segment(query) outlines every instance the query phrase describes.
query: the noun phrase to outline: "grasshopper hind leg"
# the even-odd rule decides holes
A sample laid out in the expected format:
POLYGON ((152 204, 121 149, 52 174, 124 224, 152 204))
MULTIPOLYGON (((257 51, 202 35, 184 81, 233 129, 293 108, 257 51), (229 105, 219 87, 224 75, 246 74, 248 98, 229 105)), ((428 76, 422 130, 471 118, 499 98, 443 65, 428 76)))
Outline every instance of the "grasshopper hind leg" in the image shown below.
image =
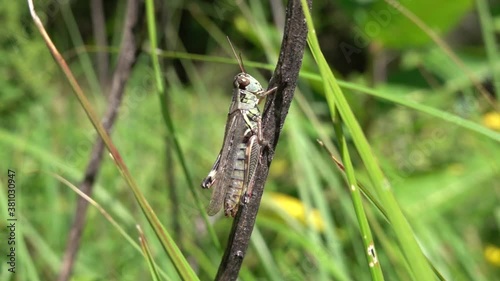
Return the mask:
POLYGON ((243 200, 242 200, 245 204, 249 202, 251 198, 253 192, 253 188, 255 181, 255 175, 256 169, 260 160, 260 155, 262 147, 258 139, 257 135, 252 135, 248 140, 246 149, 245 174, 245 184, 243 200))

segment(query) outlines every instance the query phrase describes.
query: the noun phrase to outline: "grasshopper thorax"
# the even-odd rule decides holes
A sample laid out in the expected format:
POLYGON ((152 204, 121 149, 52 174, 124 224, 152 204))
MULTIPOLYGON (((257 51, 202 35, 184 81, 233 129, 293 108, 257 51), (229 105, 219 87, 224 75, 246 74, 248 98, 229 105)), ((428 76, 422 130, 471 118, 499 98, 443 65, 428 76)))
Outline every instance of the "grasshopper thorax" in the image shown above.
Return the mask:
POLYGON ((251 93, 260 97, 260 94, 264 92, 262 87, 260 83, 255 78, 248 74, 244 72, 237 74, 234 79, 234 87, 251 93))

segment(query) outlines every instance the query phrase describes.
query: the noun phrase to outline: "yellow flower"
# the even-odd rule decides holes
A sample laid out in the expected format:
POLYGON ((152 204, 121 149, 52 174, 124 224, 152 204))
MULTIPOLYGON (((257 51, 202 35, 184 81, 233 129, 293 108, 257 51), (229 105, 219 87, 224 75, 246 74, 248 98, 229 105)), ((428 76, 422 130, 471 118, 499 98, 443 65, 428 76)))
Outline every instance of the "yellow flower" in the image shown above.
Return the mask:
POLYGON ((483 124, 487 127, 494 130, 500 130, 500 113, 496 112, 489 112, 483 116, 483 124))
POLYGON ((270 201, 276 206, 285 212, 292 217, 296 219, 305 225, 310 225, 320 232, 324 230, 325 226, 320 214, 317 209, 313 209, 309 210, 307 220, 306 219, 306 207, 301 201, 294 197, 289 196, 281 193, 268 192, 267 194, 270 198, 270 201))
POLYGON ((498 246, 492 245, 488 245, 484 250, 484 256, 487 261, 491 264, 495 266, 500 267, 500 249, 498 246))

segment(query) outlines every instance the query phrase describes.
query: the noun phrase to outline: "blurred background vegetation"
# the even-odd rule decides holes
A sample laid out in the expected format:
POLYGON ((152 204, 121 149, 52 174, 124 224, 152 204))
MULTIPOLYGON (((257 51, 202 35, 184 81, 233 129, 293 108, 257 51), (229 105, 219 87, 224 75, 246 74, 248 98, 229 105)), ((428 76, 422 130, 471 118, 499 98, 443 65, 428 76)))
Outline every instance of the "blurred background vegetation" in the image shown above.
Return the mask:
MULTIPOLYGON (((498 112, 500 57, 497 46, 500 30, 500 0, 399 1, 450 46, 460 63, 428 36, 430 32, 384 1, 314 1, 312 13, 321 48, 337 78, 345 82, 343 89, 427 257, 447 280, 500 280, 500 209, 499 144, 500 116, 498 112), (490 130, 494 138, 468 129, 460 123, 447 121, 394 100, 416 102, 441 112, 448 112, 490 130), (374 88, 380 96, 369 95, 363 88, 374 88)), ((13 1, 0 5, 4 33, 0 33, 0 123, 1 187, 6 187, 8 168, 18 172, 18 274, 12 275, 2 268, 0 280, 55 280, 59 272, 78 196, 50 173, 58 174, 78 186, 97 135, 31 20, 26 2, 13 1)), ((365 280, 371 279, 349 191, 342 174, 315 140, 319 138, 333 147, 336 139, 318 72, 310 52, 306 51, 298 87, 275 155, 252 241, 240 275, 242 280, 365 280)), ((278 1, 156 1, 157 27, 168 105, 190 174, 196 185, 205 177, 219 152, 230 102, 233 76, 239 71, 225 38, 227 34, 243 55, 247 70, 266 87, 279 53, 286 2, 278 1)), ((142 52, 129 80, 112 138, 144 194, 202 281, 213 278, 222 254, 210 240, 177 158, 173 153, 157 97, 146 29, 144 24, 142 52)), ((41 0, 34 3, 52 39, 62 53, 100 116, 106 108, 110 77, 116 62, 124 19, 125 1, 103 1, 105 47, 97 43, 90 1, 41 0)), ((94 207, 90 207, 72 280, 149 280, 147 262, 94 207)), ((138 236, 135 225, 143 225, 157 263, 173 281, 179 279, 167 256, 161 251, 129 189, 106 152, 93 196, 133 238, 138 236)), ((390 227, 368 200, 365 207, 375 239, 380 263, 386 280, 411 280, 390 227)), ((226 243, 232 219, 217 216, 213 221, 220 243, 226 243)), ((368 185, 363 165, 353 152, 357 179, 368 185)), ((1 217, 6 217, 6 192, 0 194, 1 217)), ((211 191, 195 188, 207 205, 211 191)))

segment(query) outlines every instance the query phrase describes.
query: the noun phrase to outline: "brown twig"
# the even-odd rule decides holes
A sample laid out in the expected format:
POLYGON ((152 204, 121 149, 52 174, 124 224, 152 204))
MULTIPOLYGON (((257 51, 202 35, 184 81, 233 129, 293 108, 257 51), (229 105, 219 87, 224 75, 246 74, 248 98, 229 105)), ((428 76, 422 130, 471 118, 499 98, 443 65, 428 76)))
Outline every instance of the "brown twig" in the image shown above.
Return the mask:
MULTIPOLYGON (((266 103, 263 116, 263 136, 269 142, 273 149, 264 151, 265 164, 257 166, 256 177, 252 198, 248 204, 242 206, 234 220, 228 243, 216 276, 216 280, 236 280, 249 243, 263 192, 265 182, 268 175, 269 169, 280 134, 293 97, 306 43, 307 29, 300 0, 289 0, 287 9, 284 34, 277 66, 268 88, 278 87, 277 91, 266 103)), ((312 0, 308 0, 309 5, 312 6, 312 0)))
MULTIPOLYGON (((117 66, 113 76, 109 99, 108 108, 102 121, 104 129, 109 133, 112 128, 117 115, 118 109, 123 98, 125 85, 130 75, 132 68, 135 63, 140 50, 140 37, 137 36, 137 27, 142 24, 143 4, 142 0, 128 0, 123 29, 123 34, 117 66)), ((61 270, 58 279, 60 281, 65 281, 70 278, 76 255, 80 246, 81 234, 84 226, 86 213, 88 202, 82 198, 79 197, 72 227, 69 236, 61 270)), ((92 151, 90 159, 86 169, 82 183, 80 185, 80 190, 90 196, 100 167, 104 148, 104 143, 102 139, 98 137, 92 151)))

